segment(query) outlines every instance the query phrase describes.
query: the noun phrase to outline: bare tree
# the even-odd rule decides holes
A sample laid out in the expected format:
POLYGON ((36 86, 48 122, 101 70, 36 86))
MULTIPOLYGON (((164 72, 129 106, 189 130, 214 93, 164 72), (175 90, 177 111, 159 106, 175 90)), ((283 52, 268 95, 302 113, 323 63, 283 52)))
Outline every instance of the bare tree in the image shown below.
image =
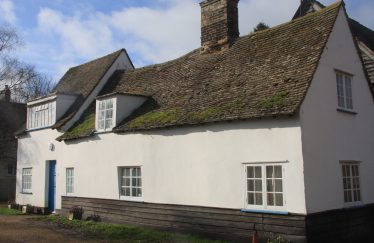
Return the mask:
POLYGON ((52 79, 36 71, 34 66, 23 62, 16 58, 11 56, 12 52, 20 46, 22 42, 15 29, 7 25, 0 26, 0 91, 4 89, 6 84, 12 92, 12 100, 23 102, 48 94, 52 88, 52 79))

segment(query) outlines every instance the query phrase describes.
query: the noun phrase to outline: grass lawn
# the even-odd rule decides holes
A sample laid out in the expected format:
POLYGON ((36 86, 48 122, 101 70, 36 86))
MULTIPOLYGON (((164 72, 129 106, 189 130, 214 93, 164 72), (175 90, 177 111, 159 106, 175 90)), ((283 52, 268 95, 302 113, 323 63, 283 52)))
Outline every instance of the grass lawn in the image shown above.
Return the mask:
POLYGON ((175 242, 190 242, 192 243, 197 242, 202 243, 219 242, 223 241, 217 241, 207 240, 196 236, 184 234, 165 232, 149 229, 125 225, 105 223, 101 222, 86 221, 80 220, 73 220, 71 221, 63 217, 59 216, 46 216, 42 217, 39 217, 35 220, 50 222, 55 224, 61 227, 64 227, 81 232, 88 235, 92 235, 113 242, 175 242))
POLYGON ((0 215, 22 215, 22 212, 18 210, 6 208, 4 207, 0 207, 0 215))

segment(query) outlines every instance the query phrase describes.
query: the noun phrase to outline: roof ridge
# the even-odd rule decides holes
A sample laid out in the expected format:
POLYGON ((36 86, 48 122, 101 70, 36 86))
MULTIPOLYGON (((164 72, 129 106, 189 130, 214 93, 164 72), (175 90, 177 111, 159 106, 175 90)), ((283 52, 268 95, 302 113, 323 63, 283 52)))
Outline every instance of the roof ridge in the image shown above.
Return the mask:
MULTIPOLYGON (((322 14, 333 9, 341 7, 343 3, 343 7, 344 5, 344 1, 342 0, 338 0, 338 1, 332 4, 317 12, 314 12, 298 18, 278 25, 272 27, 268 29, 263 30, 254 32, 251 32, 245 35, 239 37, 236 41, 236 42, 244 38, 250 38, 259 34, 268 33, 266 32, 274 31, 289 24, 299 21, 304 21, 305 18, 310 18, 316 15, 322 14)), ((152 64, 138 68, 136 68, 133 70, 128 70, 126 71, 134 72, 141 71, 145 69, 151 68, 155 68, 166 65, 169 63, 185 58, 191 55, 200 50, 200 47, 199 47, 181 56, 164 62, 152 64)), ((220 54, 220 52, 214 52, 207 55, 215 55, 220 54)), ((223 50, 225 51, 229 50, 228 48, 227 50, 223 50)))
POLYGON ((123 48, 122 48, 118 50, 113 52, 100 57, 86 62, 76 66, 70 67, 69 70, 81 67, 85 65, 90 64, 97 61, 101 61, 100 60, 108 57, 115 54, 119 55, 122 51, 127 51, 123 48))

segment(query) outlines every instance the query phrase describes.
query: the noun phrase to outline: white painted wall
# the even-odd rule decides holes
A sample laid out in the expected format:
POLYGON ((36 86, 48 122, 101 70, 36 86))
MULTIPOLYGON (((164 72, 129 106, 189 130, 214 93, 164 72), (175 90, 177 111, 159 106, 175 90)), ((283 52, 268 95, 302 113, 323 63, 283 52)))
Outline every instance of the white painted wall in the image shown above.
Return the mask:
POLYGON ((57 97, 57 106, 56 120, 59 120, 66 112, 75 101, 77 97, 78 96, 72 95, 68 95, 58 94, 57 97))
POLYGON ((313 81, 300 111, 302 135, 306 193, 306 200, 307 212, 311 213, 344 207, 342 174, 339 161, 344 160, 360 161, 361 183, 363 204, 374 203, 374 152, 373 148, 374 142, 374 103, 370 93, 368 84, 363 71, 361 62, 353 41, 344 12, 341 9, 336 23, 321 59, 313 81), (337 111, 338 104, 335 72, 334 68, 354 75, 352 82, 354 109, 358 115, 349 114, 337 111))
MULTIPOLYGON (((19 204, 29 204, 37 206, 48 206, 46 181, 48 181, 48 174, 46 170, 48 160, 58 160, 58 156, 63 152, 63 144, 56 141, 55 139, 62 134, 53 129, 45 129, 43 130, 31 131, 26 134, 28 135, 23 136, 18 139, 17 168, 16 198, 16 200, 19 204), (32 194, 22 194, 22 168, 32 168, 32 194), (54 151, 49 150, 51 142, 54 144, 54 151)), ((60 176, 58 173, 56 177, 60 176)))
POLYGON ((124 95, 117 95, 116 98, 117 99, 116 106, 116 125, 117 125, 127 117, 130 115, 138 108, 147 100, 147 98, 142 96, 124 95))
POLYGON ((120 135, 109 133, 96 135, 92 138, 65 143, 57 143, 55 152, 48 151, 48 142, 54 137, 58 137, 58 133, 39 131, 19 140, 19 149, 18 180, 20 184, 20 172, 22 168, 32 166, 36 174, 33 178, 33 195, 26 195, 20 194, 20 188, 17 184, 17 202, 23 204, 29 203, 40 206, 46 205, 43 195, 44 187, 45 160, 57 159, 57 208, 61 207, 60 195, 66 195, 66 168, 74 167, 75 183, 75 196, 114 199, 119 199, 117 167, 122 166, 141 166, 142 170, 143 190, 143 198, 144 202, 205 206, 241 209, 245 207, 245 184, 244 163, 253 162, 265 162, 288 161, 284 165, 286 174, 284 184, 285 189, 286 205, 285 210, 295 213, 305 213, 304 186, 301 140, 301 133, 299 122, 296 118, 284 120, 267 120, 225 123, 201 126, 159 130, 154 132, 124 134, 120 135))

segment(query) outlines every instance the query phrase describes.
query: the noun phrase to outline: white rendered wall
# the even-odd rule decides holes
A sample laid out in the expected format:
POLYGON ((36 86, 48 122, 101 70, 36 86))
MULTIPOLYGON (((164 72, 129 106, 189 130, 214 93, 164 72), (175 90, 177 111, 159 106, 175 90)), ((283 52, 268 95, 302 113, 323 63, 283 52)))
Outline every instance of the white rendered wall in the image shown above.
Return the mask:
MULTIPOLYGON (((41 130, 33 131, 27 133, 27 135, 20 137, 18 140, 17 169, 16 198, 16 202, 24 205, 29 204, 37 206, 48 206, 47 195, 48 189, 46 186, 46 181, 48 181, 47 161, 52 160, 58 160, 58 156, 63 152, 62 150, 63 144, 56 141, 55 139, 62 134, 53 129, 45 129, 41 130), (22 194, 22 168, 32 168, 32 194, 22 194), (50 150, 50 144, 53 143, 54 147, 53 151, 50 150)), ((59 171, 57 171, 57 177, 59 177, 59 171)))
POLYGON ((117 99, 116 106, 116 125, 117 125, 127 117, 130 115, 138 108, 147 100, 147 98, 142 96, 122 95, 117 95, 116 98, 117 99))
POLYGON ((253 162, 266 162, 289 161, 284 164, 286 174, 284 183, 286 202, 285 211, 296 213, 305 213, 303 169, 300 126, 297 118, 287 120, 268 120, 226 123, 196 127, 179 128, 162 130, 140 134, 127 134, 119 135, 111 133, 98 134, 90 139, 78 140, 69 144, 54 142, 53 138, 59 136, 56 132, 49 130, 32 132, 29 137, 19 139, 19 153, 17 195, 17 202, 21 204, 30 204, 40 206, 47 206, 45 183, 45 170, 46 160, 57 160, 57 208, 61 208, 61 195, 66 195, 66 168, 74 167, 74 196, 96 198, 119 199, 118 180, 117 168, 121 166, 141 166, 142 170, 143 190, 143 198, 144 202, 205 206, 241 209, 245 207, 245 184, 244 163, 253 162), (33 166, 33 195, 20 194, 21 169, 33 166), (49 141, 56 145, 54 152, 48 150, 49 141))
POLYGON ((373 127, 374 121, 374 103, 363 71, 361 62, 353 41, 344 12, 341 10, 315 75, 300 111, 302 131, 303 150, 305 178, 307 212, 310 213, 345 207, 343 195, 343 187, 341 167, 339 161, 346 160, 360 161, 362 199, 364 204, 374 203, 374 193, 373 189, 374 181, 374 131, 373 127), (334 68, 354 75, 352 80, 353 100, 355 115, 337 111, 338 106, 336 80, 334 68))

